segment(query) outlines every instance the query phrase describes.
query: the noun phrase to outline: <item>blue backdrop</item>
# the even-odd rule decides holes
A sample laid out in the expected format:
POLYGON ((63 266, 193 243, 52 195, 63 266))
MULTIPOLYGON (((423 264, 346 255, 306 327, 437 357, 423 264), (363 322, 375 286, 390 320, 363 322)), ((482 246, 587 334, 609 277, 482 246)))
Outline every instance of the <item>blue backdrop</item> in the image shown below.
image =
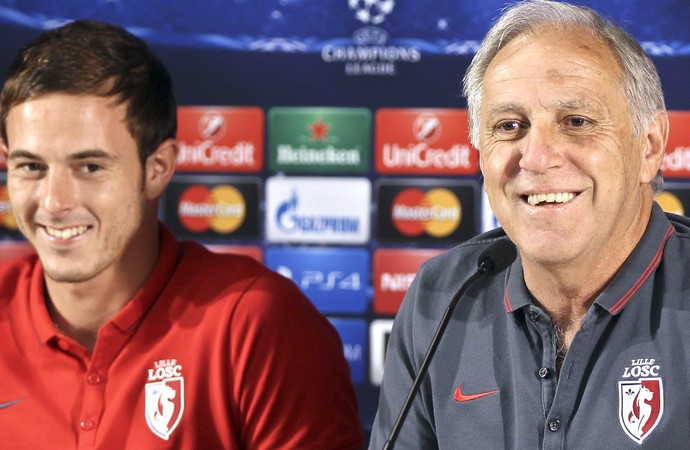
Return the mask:
MULTIPOLYGON (((149 42, 172 72, 180 105, 211 105, 258 106, 266 109, 277 106, 352 106, 376 109, 383 107, 428 108, 462 108, 466 105, 460 95, 460 80, 479 42, 506 1, 492 0, 477 1, 437 0, 214 0, 199 1, 165 0, 132 1, 122 0, 0 0, 0 74, 4 74, 17 51, 42 30, 79 18, 92 18, 122 25, 149 42)), ((580 2, 597 9, 621 24, 641 41, 658 66, 669 109, 690 110, 690 6, 689 0, 611 0, 580 2)), ((356 384, 364 429, 369 430, 376 408, 379 388, 366 382, 356 384)), ((369 310, 361 316, 369 323, 377 317, 369 310)), ((373 181, 377 176, 372 169, 368 175, 373 181)), ((269 174, 265 169, 259 176, 265 179, 269 174)))

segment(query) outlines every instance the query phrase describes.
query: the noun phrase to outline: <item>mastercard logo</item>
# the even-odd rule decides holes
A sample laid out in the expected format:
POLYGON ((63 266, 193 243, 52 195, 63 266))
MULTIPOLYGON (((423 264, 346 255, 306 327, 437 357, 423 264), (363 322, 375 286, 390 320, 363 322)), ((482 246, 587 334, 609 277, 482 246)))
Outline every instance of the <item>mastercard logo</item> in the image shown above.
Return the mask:
POLYGON ((3 226, 8 229, 15 230, 18 228, 14 217, 12 213, 9 199, 9 195, 6 187, 0 185, 0 226, 3 226))
POLYGON ((462 218, 462 209, 459 199, 449 190, 442 188, 436 188, 425 192, 416 188, 410 188, 402 191, 395 197, 391 209, 392 222, 397 230, 403 235, 413 237, 426 233, 431 236, 441 238, 448 236, 457 230, 462 218))
POLYGON ((232 186, 220 185, 210 189, 206 186, 197 185, 186 189, 180 197, 178 205, 178 216, 181 224, 188 230, 192 232, 201 233, 211 230, 223 234, 231 233, 238 229, 244 221, 246 216, 246 202, 239 190, 232 186))
POLYGON ((684 207, 681 202, 676 195, 669 192, 663 191, 657 195, 656 200, 657 202, 665 212, 673 213, 680 215, 685 215, 684 207))

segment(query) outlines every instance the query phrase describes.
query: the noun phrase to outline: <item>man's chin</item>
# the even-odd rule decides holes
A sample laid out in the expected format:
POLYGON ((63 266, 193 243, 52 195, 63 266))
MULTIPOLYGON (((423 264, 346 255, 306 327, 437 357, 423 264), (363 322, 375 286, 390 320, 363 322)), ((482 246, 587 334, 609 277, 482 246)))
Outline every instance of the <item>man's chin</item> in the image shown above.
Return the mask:
POLYGON ((73 271, 57 270, 47 270, 44 266, 44 273, 46 277, 55 282, 64 283, 78 283, 82 282, 87 281, 93 278, 92 274, 77 270, 73 271))

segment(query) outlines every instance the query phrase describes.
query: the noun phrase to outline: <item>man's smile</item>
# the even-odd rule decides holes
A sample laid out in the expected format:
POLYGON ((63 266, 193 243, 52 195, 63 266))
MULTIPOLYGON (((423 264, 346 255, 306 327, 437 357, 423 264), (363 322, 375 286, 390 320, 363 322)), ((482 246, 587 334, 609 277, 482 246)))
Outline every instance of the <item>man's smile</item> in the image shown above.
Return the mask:
POLYGON ((83 234, 87 231, 89 227, 81 225, 82 226, 77 226, 60 229, 47 226, 43 227, 48 235, 54 238, 62 239, 64 240, 73 238, 79 236, 83 234))
POLYGON ((575 198, 575 194, 571 192, 558 192, 556 193, 543 193, 531 194, 527 196, 527 201, 530 205, 535 206, 541 203, 566 203, 570 201, 575 198))

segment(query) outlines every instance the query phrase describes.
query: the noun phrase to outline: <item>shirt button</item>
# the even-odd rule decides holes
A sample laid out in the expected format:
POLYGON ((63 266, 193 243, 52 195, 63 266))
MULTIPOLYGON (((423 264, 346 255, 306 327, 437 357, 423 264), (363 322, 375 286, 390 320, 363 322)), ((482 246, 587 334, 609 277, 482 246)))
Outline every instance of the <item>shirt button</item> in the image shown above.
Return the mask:
POLYGON ((103 378, 97 373, 89 373, 87 377, 87 382, 91 384, 99 384, 103 382, 103 378))
POLYGON ((539 377, 543 379, 549 377, 551 373, 550 369, 547 367, 541 367, 538 372, 539 377))
POLYGON ((550 431, 555 432, 559 430, 561 425, 559 419, 553 419, 548 422, 548 426, 550 431))
POLYGON ((536 323, 539 319, 539 315, 538 313, 534 311, 530 311, 529 314, 529 320, 534 323, 536 323))
POLYGON ((80 428, 85 431, 87 431, 92 430, 95 426, 95 422, 92 420, 84 420, 79 423, 80 428))
POLYGON ((69 343, 67 341, 60 339, 58 342, 58 347, 64 351, 67 351, 70 347, 69 343))

